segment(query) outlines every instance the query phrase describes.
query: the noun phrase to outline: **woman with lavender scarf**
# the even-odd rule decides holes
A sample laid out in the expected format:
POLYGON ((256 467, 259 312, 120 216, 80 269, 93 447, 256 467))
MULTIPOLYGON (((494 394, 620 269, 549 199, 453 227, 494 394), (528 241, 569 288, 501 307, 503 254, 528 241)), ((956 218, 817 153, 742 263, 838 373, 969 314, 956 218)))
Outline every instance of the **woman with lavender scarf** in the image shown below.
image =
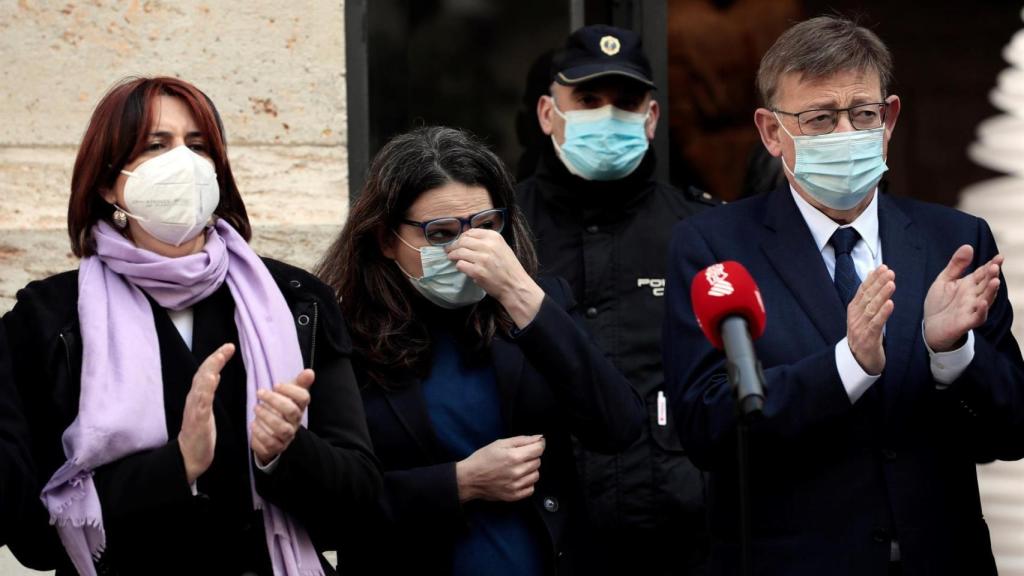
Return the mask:
POLYGON ((336 573, 320 553, 335 546, 363 503, 375 500, 381 483, 350 361, 351 343, 333 294, 312 275, 282 263, 259 258, 247 244, 251 228, 228 162, 222 124, 211 101, 195 87, 178 79, 130 78, 116 85, 95 109, 75 163, 68 214, 72 251, 82 259, 78 269, 28 284, 3 322, 9 336, 14 376, 31 434, 39 498, 9 545, 21 562, 36 569, 56 569, 58 574, 237 574, 303 576, 336 573))

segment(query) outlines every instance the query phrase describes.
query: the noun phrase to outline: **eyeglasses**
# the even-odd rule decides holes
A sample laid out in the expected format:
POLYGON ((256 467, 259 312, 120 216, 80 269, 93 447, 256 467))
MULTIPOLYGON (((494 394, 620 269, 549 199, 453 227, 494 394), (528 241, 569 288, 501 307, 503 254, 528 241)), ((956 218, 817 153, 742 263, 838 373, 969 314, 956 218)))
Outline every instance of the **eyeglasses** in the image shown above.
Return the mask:
POLYGON ((835 130, 841 111, 846 113, 854 129, 859 130, 875 129, 881 127, 884 121, 887 102, 877 102, 858 105, 843 109, 816 109, 793 113, 780 110, 772 110, 776 113, 796 117, 801 134, 812 136, 828 134, 835 130))
POLYGON ((492 230, 500 233, 503 229, 506 217, 506 208, 496 208, 486 210, 472 215, 466 218, 454 217, 444 217, 422 222, 404 219, 401 223, 421 228, 428 243, 437 246, 443 246, 449 244, 457 239, 467 227, 492 230))

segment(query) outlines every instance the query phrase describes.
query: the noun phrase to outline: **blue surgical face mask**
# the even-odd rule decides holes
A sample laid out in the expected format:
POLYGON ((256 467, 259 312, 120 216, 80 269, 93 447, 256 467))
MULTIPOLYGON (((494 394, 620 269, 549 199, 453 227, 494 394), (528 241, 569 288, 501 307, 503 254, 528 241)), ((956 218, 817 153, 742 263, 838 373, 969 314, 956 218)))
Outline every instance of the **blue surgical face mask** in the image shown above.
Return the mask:
POLYGON ((487 293, 462 272, 457 269, 455 261, 449 260, 444 247, 429 245, 419 248, 414 247, 397 234, 393 232, 400 241, 410 248, 419 252, 423 275, 417 278, 409 274, 395 261, 399 268, 409 279, 414 288, 431 303, 446 309, 455 309, 478 303, 487 293))
POLYGON ((874 129, 837 132, 815 136, 793 136, 785 127, 776 113, 776 118, 784 131, 795 143, 795 167, 791 170, 783 157, 783 167, 790 173, 806 192, 823 205, 836 210, 848 210, 858 205, 877 185, 883 174, 888 170, 883 154, 884 126, 874 129))
POLYGON ((625 178, 639 166, 649 146, 645 127, 650 114, 650 109, 644 114, 625 111, 610 105, 595 109, 561 112, 552 98, 553 110, 565 120, 564 142, 560 147, 552 134, 552 142, 558 156, 570 173, 587 180, 607 181, 625 178))

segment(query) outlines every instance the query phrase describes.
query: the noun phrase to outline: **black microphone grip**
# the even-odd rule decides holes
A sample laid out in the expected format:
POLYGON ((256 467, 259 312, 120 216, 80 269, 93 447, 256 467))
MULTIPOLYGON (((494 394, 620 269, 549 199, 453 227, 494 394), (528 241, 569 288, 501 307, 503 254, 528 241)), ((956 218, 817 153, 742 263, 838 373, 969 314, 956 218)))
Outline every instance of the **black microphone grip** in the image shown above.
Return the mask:
POLYGON ((721 330, 723 345, 726 354, 728 377, 737 394, 737 398, 742 416, 747 419, 759 416, 763 408, 764 398, 763 386, 764 382, 764 375, 755 353, 747 321, 741 316, 729 316, 722 321, 721 330))

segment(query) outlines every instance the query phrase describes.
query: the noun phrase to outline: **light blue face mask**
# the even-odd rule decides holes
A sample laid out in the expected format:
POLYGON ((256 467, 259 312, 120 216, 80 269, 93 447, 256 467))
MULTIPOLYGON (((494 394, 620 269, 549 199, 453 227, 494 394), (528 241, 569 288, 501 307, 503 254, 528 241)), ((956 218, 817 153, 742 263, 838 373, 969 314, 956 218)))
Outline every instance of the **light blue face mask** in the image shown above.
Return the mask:
POLYGON ((415 248, 393 231, 396 237, 408 247, 419 252, 423 275, 417 278, 409 274, 399 265, 399 269, 407 276, 415 289, 430 302, 440 307, 448 309, 455 309, 478 303, 487 293, 462 272, 457 269, 455 261, 449 260, 443 246, 428 245, 420 248, 415 248))
POLYGON ((776 118, 784 131, 795 142, 795 167, 791 171, 783 157, 783 168, 791 174, 806 192, 823 205, 836 210, 848 210, 858 205, 876 186, 884 173, 888 170, 883 154, 884 126, 874 129, 837 132, 815 136, 793 136, 785 127, 776 113, 776 118))
POLYGON ((564 142, 560 147, 552 134, 552 142, 558 156, 570 173, 587 180, 607 181, 625 178, 639 166, 649 146, 645 126, 651 110, 644 114, 625 111, 610 105, 595 109, 561 112, 552 99, 553 110, 565 120, 564 142))

